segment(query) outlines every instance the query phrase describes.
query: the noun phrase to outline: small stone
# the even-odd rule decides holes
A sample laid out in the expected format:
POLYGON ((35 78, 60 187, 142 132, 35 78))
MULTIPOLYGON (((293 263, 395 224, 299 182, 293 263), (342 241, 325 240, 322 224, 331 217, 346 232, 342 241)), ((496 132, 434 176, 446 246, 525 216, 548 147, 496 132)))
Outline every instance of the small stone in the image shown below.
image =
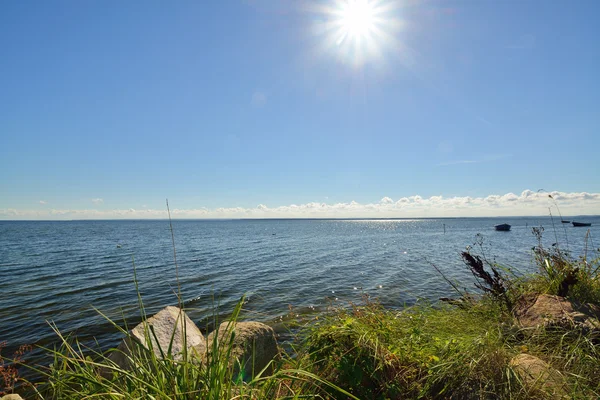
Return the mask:
POLYGON ((23 398, 17 394, 7 394, 6 396, 2 397, 0 397, 0 400, 23 400, 23 398))
POLYGON ((17 394, 8 394, 0 398, 0 400, 23 400, 21 396, 17 394))

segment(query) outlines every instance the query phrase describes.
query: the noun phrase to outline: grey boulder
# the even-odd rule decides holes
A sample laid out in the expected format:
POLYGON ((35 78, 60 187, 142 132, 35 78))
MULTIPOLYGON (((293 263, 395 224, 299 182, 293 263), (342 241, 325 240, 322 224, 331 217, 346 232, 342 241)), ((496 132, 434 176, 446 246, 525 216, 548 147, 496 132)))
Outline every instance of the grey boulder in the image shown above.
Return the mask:
POLYGON ((216 336, 218 346, 220 354, 226 353, 231 344, 231 350, 229 363, 232 365, 233 369, 234 378, 246 380, 251 379, 263 371, 263 376, 272 373, 273 361, 277 359, 279 355, 279 351, 274 331, 270 326, 259 322, 239 322, 233 323, 227 322, 223 322, 217 331, 212 332, 207 338, 209 357, 216 357, 212 353, 215 337, 216 336))
POLYGON ((151 349, 157 358, 162 358, 163 354, 168 358, 178 361, 183 360, 184 343, 189 355, 200 359, 206 351, 206 341, 200 330, 186 314, 179 307, 168 306, 147 320, 142 322, 130 331, 130 335, 123 340, 116 350, 108 357, 120 367, 126 369, 132 368, 130 359, 134 352, 142 356, 151 349))

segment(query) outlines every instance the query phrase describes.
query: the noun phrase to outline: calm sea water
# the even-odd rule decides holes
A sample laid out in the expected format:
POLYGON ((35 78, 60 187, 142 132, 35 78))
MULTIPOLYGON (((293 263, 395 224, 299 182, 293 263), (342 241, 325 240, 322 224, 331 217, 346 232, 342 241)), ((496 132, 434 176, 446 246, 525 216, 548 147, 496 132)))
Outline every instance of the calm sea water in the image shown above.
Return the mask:
MULTIPOLYGON (((472 279, 460 259, 460 251, 476 242, 479 233, 487 257, 525 272, 534 270, 531 249, 537 242, 531 231, 532 226, 545 226, 544 240, 548 246, 557 241, 576 255, 583 253, 587 229, 574 227, 542 218, 497 218, 378 220, 283 220, 173 221, 180 282, 190 316, 203 328, 217 302, 225 315, 244 293, 248 296, 246 317, 274 324, 291 311, 302 315, 331 305, 359 301, 364 291, 391 308, 413 303, 419 298, 435 299, 452 293, 449 286, 432 267, 432 262, 449 277, 470 288, 472 279), (506 222, 513 226, 511 232, 495 232, 492 226, 506 222)), ((57 340, 46 321, 54 321, 62 333, 74 333, 86 343, 95 338, 102 347, 117 345, 120 336, 91 306, 119 321, 140 322, 133 268, 135 262, 139 287, 149 314, 176 303, 177 285, 169 221, 145 221, 0 222, 0 341, 8 341, 10 351, 21 343, 49 345, 57 340)), ((589 252, 600 246, 600 217, 580 217, 581 221, 592 222, 588 243, 589 252)))

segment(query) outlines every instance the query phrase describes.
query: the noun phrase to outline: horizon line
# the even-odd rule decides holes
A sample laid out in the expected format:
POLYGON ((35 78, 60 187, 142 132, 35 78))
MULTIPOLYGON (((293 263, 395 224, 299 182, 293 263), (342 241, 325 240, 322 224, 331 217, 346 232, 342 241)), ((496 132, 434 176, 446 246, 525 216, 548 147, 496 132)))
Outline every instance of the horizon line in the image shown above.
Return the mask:
POLYGON ((270 218, 266 217, 256 218, 165 218, 104 218, 92 219, 88 218, 80 219, 0 219, 0 222, 62 222, 85 221, 167 221, 171 220, 188 221, 254 221, 277 220, 337 220, 341 221, 346 220, 417 220, 454 219, 464 219, 515 218, 548 218, 560 220, 576 217, 580 218, 595 217, 600 217, 600 214, 583 214, 579 215, 563 216, 563 218, 557 217, 550 215, 523 215, 501 216, 471 216, 449 217, 347 217, 343 218, 329 217, 318 218, 316 217, 294 217, 280 218, 276 217, 270 218))

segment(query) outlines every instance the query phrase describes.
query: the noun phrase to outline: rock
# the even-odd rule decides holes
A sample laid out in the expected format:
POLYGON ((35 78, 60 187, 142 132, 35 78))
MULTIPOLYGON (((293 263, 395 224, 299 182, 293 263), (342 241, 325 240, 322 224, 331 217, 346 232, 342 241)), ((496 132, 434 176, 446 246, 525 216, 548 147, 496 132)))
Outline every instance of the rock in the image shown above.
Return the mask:
POLYGON ((563 375, 544 361, 534 356, 522 353, 518 355, 511 360, 509 364, 522 380, 526 388, 533 392, 541 392, 553 399, 558 399, 566 397, 566 381, 563 375))
POLYGON ((21 396, 17 394, 8 394, 0 398, 0 400, 23 400, 21 396))
POLYGON ((571 328, 578 328, 588 331, 596 331, 600 332, 600 308, 592 304, 582 305, 571 302, 563 297, 545 294, 539 295, 528 295, 521 298, 513 311, 521 327, 527 328, 546 327, 556 326, 568 329, 571 328))
POLYGON ((187 315, 179 307, 168 306, 144 322, 138 324, 135 328, 131 330, 131 336, 124 339, 115 351, 110 354, 109 358, 122 368, 130 369, 131 366, 127 356, 131 355, 131 351, 140 345, 148 351, 150 347, 147 338, 149 336, 154 354, 160 358, 161 356, 160 348, 166 355, 173 336, 171 348, 171 354, 174 360, 181 360, 183 356, 184 334, 184 327, 185 329, 187 349, 190 354, 195 354, 199 358, 203 356, 206 351, 206 342, 204 337, 199 329, 187 315), (154 336, 151 331, 150 326, 154 331, 154 336))
MULTIPOLYGON (((223 346, 227 346, 231 337, 232 330, 234 335, 231 353, 234 377, 240 377, 245 380, 251 379, 269 365, 264 374, 269 375, 272 371, 272 365, 268 364, 279 356, 279 351, 275 337, 274 330, 269 326, 259 322, 238 322, 230 325, 230 322, 224 322, 219 326, 218 333, 218 346, 223 350, 223 346)), ((208 352, 211 352, 216 331, 209 335, 207 341, 209 348, 208 352)))

